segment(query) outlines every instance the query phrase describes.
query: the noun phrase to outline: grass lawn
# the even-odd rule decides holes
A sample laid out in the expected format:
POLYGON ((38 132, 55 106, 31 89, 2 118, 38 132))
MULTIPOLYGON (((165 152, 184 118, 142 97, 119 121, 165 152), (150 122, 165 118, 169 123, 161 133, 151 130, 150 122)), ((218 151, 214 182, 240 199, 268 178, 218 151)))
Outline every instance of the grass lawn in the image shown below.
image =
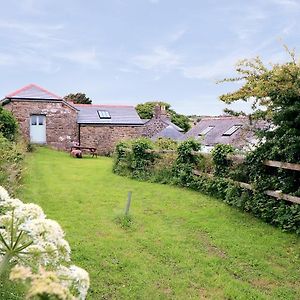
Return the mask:
POLYGON ((88 299, 300 299, 300 239, 296 235, 284 233, 247 214, 227 206, 219 201, 196 192, 171 186, 135 181, 112 174, 112 159, 103 157, 97 158, 72 159, 68 154, 41 148, 27 159, 27 169, 19 195, 20 199, 41 205, 48 217, 57 220, 64 229, 71 246, 74 263, 86 269, 91 276, 91 286, 88 299), (128 190, 133 192, 131 211, 133 222, 130 228, 122 228, 115 219, 124 211, 128 190))

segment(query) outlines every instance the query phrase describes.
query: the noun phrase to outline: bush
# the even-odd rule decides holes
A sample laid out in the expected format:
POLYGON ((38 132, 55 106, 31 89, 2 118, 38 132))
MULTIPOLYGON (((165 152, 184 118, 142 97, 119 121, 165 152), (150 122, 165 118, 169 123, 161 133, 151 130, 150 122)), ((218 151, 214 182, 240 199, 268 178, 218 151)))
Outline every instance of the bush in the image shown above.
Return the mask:
POLYGON ((1 106, 0 107, 0 132, 3 136, 4 137, 9 140, 12 141, 16 138, 18 127, 17 122, 12 113, 6 110, 1 106))
POLYGON ((2 135, 0 133, 0 184, 7 188, 12 194, 15 190, 21 177, 21 173, 23 164, 23 160, 25 155, 25 147, 23 143, 19 142, 19 143, 10 141, 2 135))
POLYGON ((229 171, 229 167, 232 165, 232 161, 227 158, 227 155, 232 153, 234 152, 234 148, 230 145, 222 144, 217 144, 212 151, 212 156, 214 167, 214 174, 217 176, 223 176, 227 175, 229 171))
POLYGON ((176 150, 178 146, 178 143, 175 141, 169 138, 159 138, 155 141, 154 146, 155 148, 161 150, 176 150))

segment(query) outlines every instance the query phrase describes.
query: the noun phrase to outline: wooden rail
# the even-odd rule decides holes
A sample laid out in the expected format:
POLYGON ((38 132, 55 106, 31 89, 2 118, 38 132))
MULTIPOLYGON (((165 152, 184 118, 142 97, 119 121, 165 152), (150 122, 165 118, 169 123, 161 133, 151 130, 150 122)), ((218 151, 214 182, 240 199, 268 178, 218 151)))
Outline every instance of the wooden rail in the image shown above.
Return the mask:
MULTIPOLYGON (((300 204, 300 197, 293 196, 291 195, 285 194, 280 191, 267 190, 263 193, 269 196, 273 197, 277 199, 283 200, 295 203, 300 204)), ((231 180, 232 179, 227 179, 231 182, 243 188, 255 191, 255 189, 251 186, 252 185, 247 183, 231 180)), ((197 170, 193 170, 193 174, 197 176, 201 176, 202 175, 207 176, 211 178, 214 177, 213 174, 208 173, 204 173, 197 170)))
MULTIPOLYGON (((273 197, 277 199, 284 200, 295 203, 300 204, 300 197, 298 197, 282 193, 281 191, 267 190, 263 192, 269 196, 273 197)), ((291 170, 300 171, 300 164, 289 163, 270 160, 266 160, 262 163, 267 166, 286 169, 291 170)), ((177 153, 177 150, 156 150, 150 149, 144 151, 147 153, 165 154, 170 153, 177 153)), ((239 185, 240 187, 254 191, 255 190, 250 184, 229 179, 228 180, 235 184, 239 185)), ((228 158, 238 161, 242 162, 245 160, 245 156, 241 155, 228 155, 228 158)), ((201 176, 202 175, 210 177, 214 177, 213 174, 201 172, 197 170, 193 170, 193 174, 197 176, 201 176)), ((211 154, 209 153, 196 151, 192 151, 191 154, 194 155, 201 155, 205 157, 211 156, 211 154)), ((127 151, 132 151, 131 149, 127 149, 127 151)))
POLYGON ((271 160, 267 160, 263 162, 264 165, 273 167, 286 169, 291 170, 300 171, 300 164, 289 163, 276 161, 271 160))

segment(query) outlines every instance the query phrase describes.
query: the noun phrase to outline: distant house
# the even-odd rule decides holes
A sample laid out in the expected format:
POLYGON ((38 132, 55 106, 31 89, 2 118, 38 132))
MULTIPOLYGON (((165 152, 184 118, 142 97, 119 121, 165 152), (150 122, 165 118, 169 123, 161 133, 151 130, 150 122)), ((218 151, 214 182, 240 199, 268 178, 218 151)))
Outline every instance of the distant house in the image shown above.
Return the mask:
POLYGON ((249 118, 247 117, 220 116, 218 117, 207 117, 203 118, 191 129, 185 134, 184 139, 190 138, 194 138, 200 141, 203 146, 203 150, 208 152, 217 144, 229 144, 241 150, 246 150, 254 146, 258 141, 255 135, 255 131, 266 127, 266 124, 259 122, 250 122, 249 118))
POLYGON ((155 108, 153 118, 149 120, 144 120, 145 127, 144 134, 146 136, 151 137, 152 140, 155 140, 159 138, 169 138, 175 140, 180 140, 183 138, 184 134, 184 130, 176 125, 177 124, 172 123, 168 114, 164 106, 156 105, 155 108))
POLYGON ((6 109, 12 112, 16 118, 20 126, 20 130, 25 139, 29 142, 40 144, 46 144, 58 149, 69 149, 73 142, 78 142, 84 146, 95 146, 100 154, 104 154, 111 153, 118 141, 128 139, 144 136, 151 137, 161 132, 169 126, 177 126, 172 124, 165 113, 164 108, 157 107, 153 118, 146 121, 139 118, 134 106, 116 105, 95 105, 83 104, 81 105, 67 102, 61 97, 35 84, 30 84, 20 89, 7 95, 0 103, 6 109))

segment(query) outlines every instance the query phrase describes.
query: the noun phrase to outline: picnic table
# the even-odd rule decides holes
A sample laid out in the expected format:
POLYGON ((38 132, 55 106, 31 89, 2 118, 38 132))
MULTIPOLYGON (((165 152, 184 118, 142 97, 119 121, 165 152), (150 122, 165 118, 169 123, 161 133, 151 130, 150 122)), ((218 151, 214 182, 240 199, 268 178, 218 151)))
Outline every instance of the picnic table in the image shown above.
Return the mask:
POLYGON ((71 148, 70 152, 71 154, 73 150, 88 150, 93 158, 94 156, 97 157, 97 150, 95 147, 79 146, 74 145, 76 146, 71 146, 71 148))

